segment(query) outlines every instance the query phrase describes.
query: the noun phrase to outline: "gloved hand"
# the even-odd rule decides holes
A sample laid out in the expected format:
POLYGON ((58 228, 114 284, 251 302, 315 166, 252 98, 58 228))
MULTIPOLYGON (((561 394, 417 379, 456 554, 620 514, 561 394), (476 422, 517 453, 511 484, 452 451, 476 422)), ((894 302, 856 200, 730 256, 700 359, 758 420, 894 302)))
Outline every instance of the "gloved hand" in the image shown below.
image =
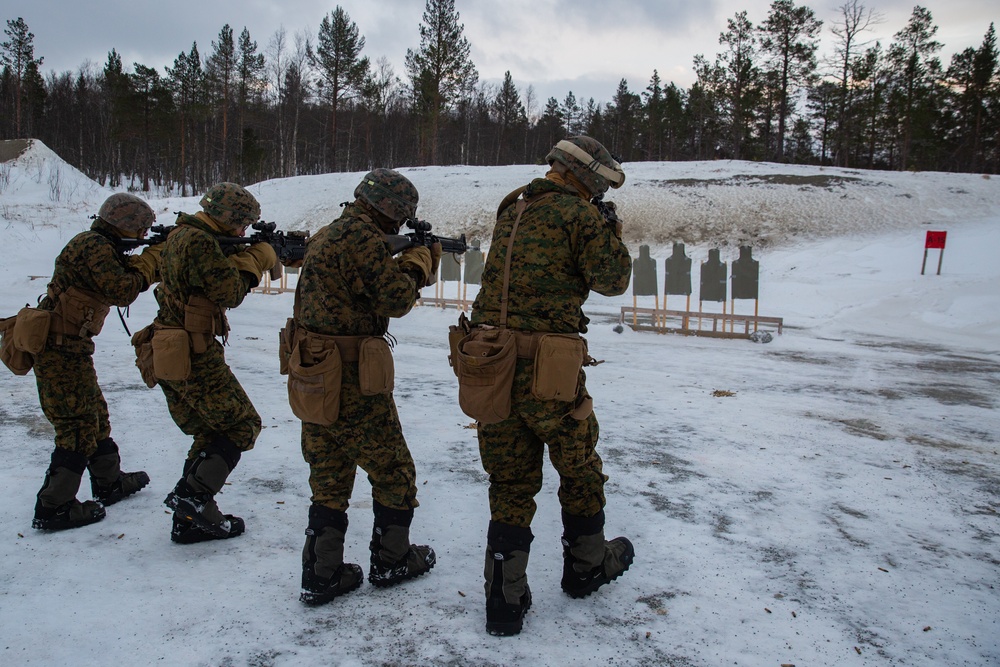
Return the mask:
POLYGON ((397 264, 401 270, 406 271, 419 277, 417 280, 417 289, 421 288, 434 283, 432 279, 436 274, 432 271, 434 265, 431 250, 423 246, 416 246, 407 249, 401 253, 397 259, 397 264))
POLYGON ((277 256, 270 244, 261 242, 253 245, 246 249, 229 257, 229 259, 239 271, 250 273, 259 282, 264 272, 270 270, 277 262, 277 256))
POLYGON ((442 246, 440 242, 436 242, 431 245, 430 249, 432 262, 430 278, 429 279, 428 285, 433 284, 436 282, 437 277, 442 255, 442 246))
POLYGON ((159 280, 159 274, 160 258, 163 248, 163 244, 149 245, 138 255, 133 255, 129 256, 128 261, 131 268, 139 272, 143 277, 146 283, 146 288, 159 280))

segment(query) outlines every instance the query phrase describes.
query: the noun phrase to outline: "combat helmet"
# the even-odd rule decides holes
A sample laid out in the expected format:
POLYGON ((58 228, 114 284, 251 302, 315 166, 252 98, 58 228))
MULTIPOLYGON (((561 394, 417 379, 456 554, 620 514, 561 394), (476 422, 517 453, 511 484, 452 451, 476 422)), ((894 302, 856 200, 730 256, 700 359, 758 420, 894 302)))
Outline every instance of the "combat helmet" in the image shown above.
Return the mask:
POLYGON ((377 168, 366 174, 354 192, 354 197, 363 201, 379 212, 395 222, 400 222, 405 219, 415 217, 419 196, 415 187, 410 180, 395 170, 384 168, 377 168))
POLYGON ((565 165, 582 184, 589 189, 591 195, 599 195, 605 193, 609 186, 613 188, 621 187, 625 180, 625 175, 620 165, 603 145, 591 137, 581 135, 567 138, 558 142, 546 156, 546 161, 551 165, 557 161, 565 165))
POLYGON ((118 230, 126 238, 138 238, 155 223, 155 214, 147 202, 137 196, 126 193, 117 193, 108 197, 100 208, 97 217, 118 230))
POLYGON ((260 205, 253 195, 240 185, 229 182, 223 182, 210 187, 199 202, 204 211, 224 225, 235 229, 239 229, 247 226, 258 220, 260 216, 260 205))

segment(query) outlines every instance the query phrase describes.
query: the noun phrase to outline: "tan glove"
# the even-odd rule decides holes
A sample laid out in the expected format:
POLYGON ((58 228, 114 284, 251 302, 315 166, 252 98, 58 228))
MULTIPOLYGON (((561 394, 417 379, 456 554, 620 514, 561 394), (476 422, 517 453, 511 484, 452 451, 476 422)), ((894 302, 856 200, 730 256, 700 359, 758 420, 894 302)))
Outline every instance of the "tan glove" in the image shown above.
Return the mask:
POLYGON ((431 250, 423 246, 416 246, 407 249, 401 253, 397 259, 397 264, 401 270, 418 274, 420 278, 417 285, 418 289, 433 284, 432 278, 436 274, 432 272, 433 266, 433 262, 431 250))
POLYGON ((247 249, 228 257, 239 271, 252 274, 259 283, 264 272, 270 270, 277 262, 277 256, 270 244, 261 242, 253 245, 247 249))
POLYGON ((436 242, 431 245, 430 249, 432 264, 430 277, 428 285, 433 284, 436 282, 442 256, 442 246, 440 242, 436 242))
POLYGON ((159 280, 159 274, 160 258, 163 248, 162 244, 148 246, 138 255, 133 255, 129 256, 128 261, 131 268, 139 272, 143 277, 146 282, 146 288, 159 280))

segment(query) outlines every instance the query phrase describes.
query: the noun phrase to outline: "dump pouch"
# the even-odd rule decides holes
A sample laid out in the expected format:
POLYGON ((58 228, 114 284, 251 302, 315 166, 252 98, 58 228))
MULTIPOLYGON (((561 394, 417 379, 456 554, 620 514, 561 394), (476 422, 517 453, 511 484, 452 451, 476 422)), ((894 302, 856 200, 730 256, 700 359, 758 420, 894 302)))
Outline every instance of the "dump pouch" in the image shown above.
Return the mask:
POLYGON ((139 370, 142 378, 147 387, 152 388, 156 386, 157 380, 154 368, 152 340, 155 326, 151 324, 137 331, 131 338, 131 343, 135 350, 136 358, 135 365, 139 370))
POLYGON ((157 380, 174 381, 185 381, 191 376, 191 341, 188 333, 185 329, 172 327, 157 327, 154 332, 151 341, 154 374, 157 380))
POLYGON ((111 308, 88 291, 72 286, 56 294, 50 284, 49 294, 51 298, 55 294, 56 305, 51 313, 58 317, 58 322, 53 328, 55 332, 79 337, 96 336, 101 332, 105 320, 111 308))
POLYGON ((478 327, 458 342, 454 363, 459 385, 459 403, 464 413, 483 424, 497 423, 509 417, 512 400, 511 394, 517 359, 516 343, 512 332, 505 329, 478 327))
POLYGON ((288 375, 288 368, 289 358, 296 341, 296 331, 297 329, 294 318, 287 318, 285 327, 281 328, 279 332, 279 346, 278 350, 279 356, 279 373, 282 375, 288 375))
POLYGON ((302 340, 293 347, 288 359, 288 378, 287 385, 289 401, 293 414, 303 422, 326 426, 334 424, 339 416, 340 396, 342 380, 342 362, 340 353, 335 344, 325 347, 321 352, 309 355, 313 363, 303 363, 303 349, 306 343, 302 340))
POLYGON ((195 295, 191 295, 184 307, 184 323, 183 328, 191 334, 190 338, 192 351, 197 354, 201 354, 205 352, 215 336, 221 336, 225 337, 228 332, 228 323, 221 308, 217 304, 206 297, 195 295))
POLYGON ((531 392, 533 397, 540 400, 575 401, 577 397, 580 373, 586 358, 586 341, 578 335, 572 334, 544 334, 540 338, 535 356, 531 392))
POLYGON ((13 343, 12 331, 16 323, 17 316, 0 320, 0 360, 14 375, 26 375, 33 365, 33 357, 28 353, 17 349, 13 343))
POLYGON ((384 338, 378 337, 369 337, 360 342, 358 364, 359 372, 359 390, 362 395, 369 396, 391 393, 394 388, 394 363, 390 347, 384 338))
POLYGON ((51 326, 52 319, 51 312, 29 307, 25 307, 18 312, 11 333, 11 342, 16 349, 33 355, 37 355, 44 351, 51 326))

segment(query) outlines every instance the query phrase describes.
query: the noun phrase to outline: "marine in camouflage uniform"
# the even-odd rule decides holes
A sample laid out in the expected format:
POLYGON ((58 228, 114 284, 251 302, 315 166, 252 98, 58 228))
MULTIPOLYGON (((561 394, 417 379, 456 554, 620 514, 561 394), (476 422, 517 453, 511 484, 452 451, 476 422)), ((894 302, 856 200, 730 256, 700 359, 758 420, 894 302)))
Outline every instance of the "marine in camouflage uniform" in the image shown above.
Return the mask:
POLYGON ((110 306, 128 306, 156 279, 159 248, 150 246, 140 255, 126 257, 121 239, 143 237, 156 218, 146 201, 129 194, 114 194, 105 201, 90 229, 73 237, 57 257, 51 281, 38 309, 53 312, 50 331, 44 350, 34 356, 34 368, 41 408, 55 430, 55 446, 43 485, 37 496, 33 525, 37 529, 58 530, 86 525, 105 518, 105 507, 147 486, 150 477, 144 472, 122 473, 118 444, 112 439, 108 407, 99 385, 93 361, 94 341, 110 306), (79 502, 76 498, 84 469, 89 469, 94 501, 79 502))
MULTIPOLYGON (((562 507, 564 557, 563 590, 574 597, 583 597, 627 570, 634 552, 627 539, 604 540, 605 477, 596 447, 599 434, 598 422, 591 409, 582 368, 575 401, 541 400, 532 396, 533 358, 518 358, 512 392, 512 409, 509 418, 496 424, 478 424, 481 460, 490 480, 489 495, 491 512, 485 567, 488 633, 499 635, 518 634, 531 600, 526 573, 536 495, 542 487, 543 450, 547 444, 550 459, 560 477, 559 499, 562 507)), ((591 290, 607 296, 622 294, 630 284, 631 258, 621 238, 620 223, 607 222, 590 199, 624 183, 624 172, 603 146, 592 138, 582 136, 560 141, 547 156, 551 171, 511 194, 501 204, 472 317, 472 324, 499 326, 508 243, 518 214, 517 198, 525 202, 513 243, 506 326, 520 333, 585 334, 589 320, 581 309, 591 290)))
POLYGON ((395 260, 387 250, 384 233, 397 233, 404 219, 414 216, 419 195, 410 181, 396 171, 378 168, 365 176, 342 215, 309 240, 298 285, 291 337, 303 350, 316 349, 315 344, 329 344, 333 335, 343 363, 338 417, 330 426, 302 421, 302 454, 309 465, 312 499, 304 549, 301 602, 311 605, 323 604, 358 587, 363 579, 361 567, 343 560, 348 508, 358 466, 366 472, 373 489, 374 525, 370 547, 369 582, 377 586, 388 586, 424 574, 435 565, 435 553, 429 546, 409 544, 409 529, 417 502, 414 461, 405 442, 391 391, 363 396, 359 384, 358 346, 365 337, 386 337, 390 318, 405 316, 412 308, 421 288, 432 283, 441 250, 418 247, 406 250, 395 260))
POLYGON ((209 189, 201 201, 203 211, 194 215, 180 214, 162 250, 161 283, 154 292, 160 308, 153 326, 157 329, 186 329, 190 343, 190 373, 185 380, 159 380, 172 418, 182 431, 193 438, 180 480, 164 502, 174 511, 171 540, 183 544, 242 535, 246 525, 240 517, 221 513, 214 499, 245 451, 252 449, 261 429, 261 418, 227 364, 222 344, 215 336, 225 337, 229 331, 224 310, 237 307, 278 259, 268 243, 230 246, 224 251, 217 240, 219 236, 243 236, 245 229, 259 218, 260 208, 255 198, 241 186, 224 182, 209 189), (195 327, 185 311, 199 307, 207 326, 195 327))

